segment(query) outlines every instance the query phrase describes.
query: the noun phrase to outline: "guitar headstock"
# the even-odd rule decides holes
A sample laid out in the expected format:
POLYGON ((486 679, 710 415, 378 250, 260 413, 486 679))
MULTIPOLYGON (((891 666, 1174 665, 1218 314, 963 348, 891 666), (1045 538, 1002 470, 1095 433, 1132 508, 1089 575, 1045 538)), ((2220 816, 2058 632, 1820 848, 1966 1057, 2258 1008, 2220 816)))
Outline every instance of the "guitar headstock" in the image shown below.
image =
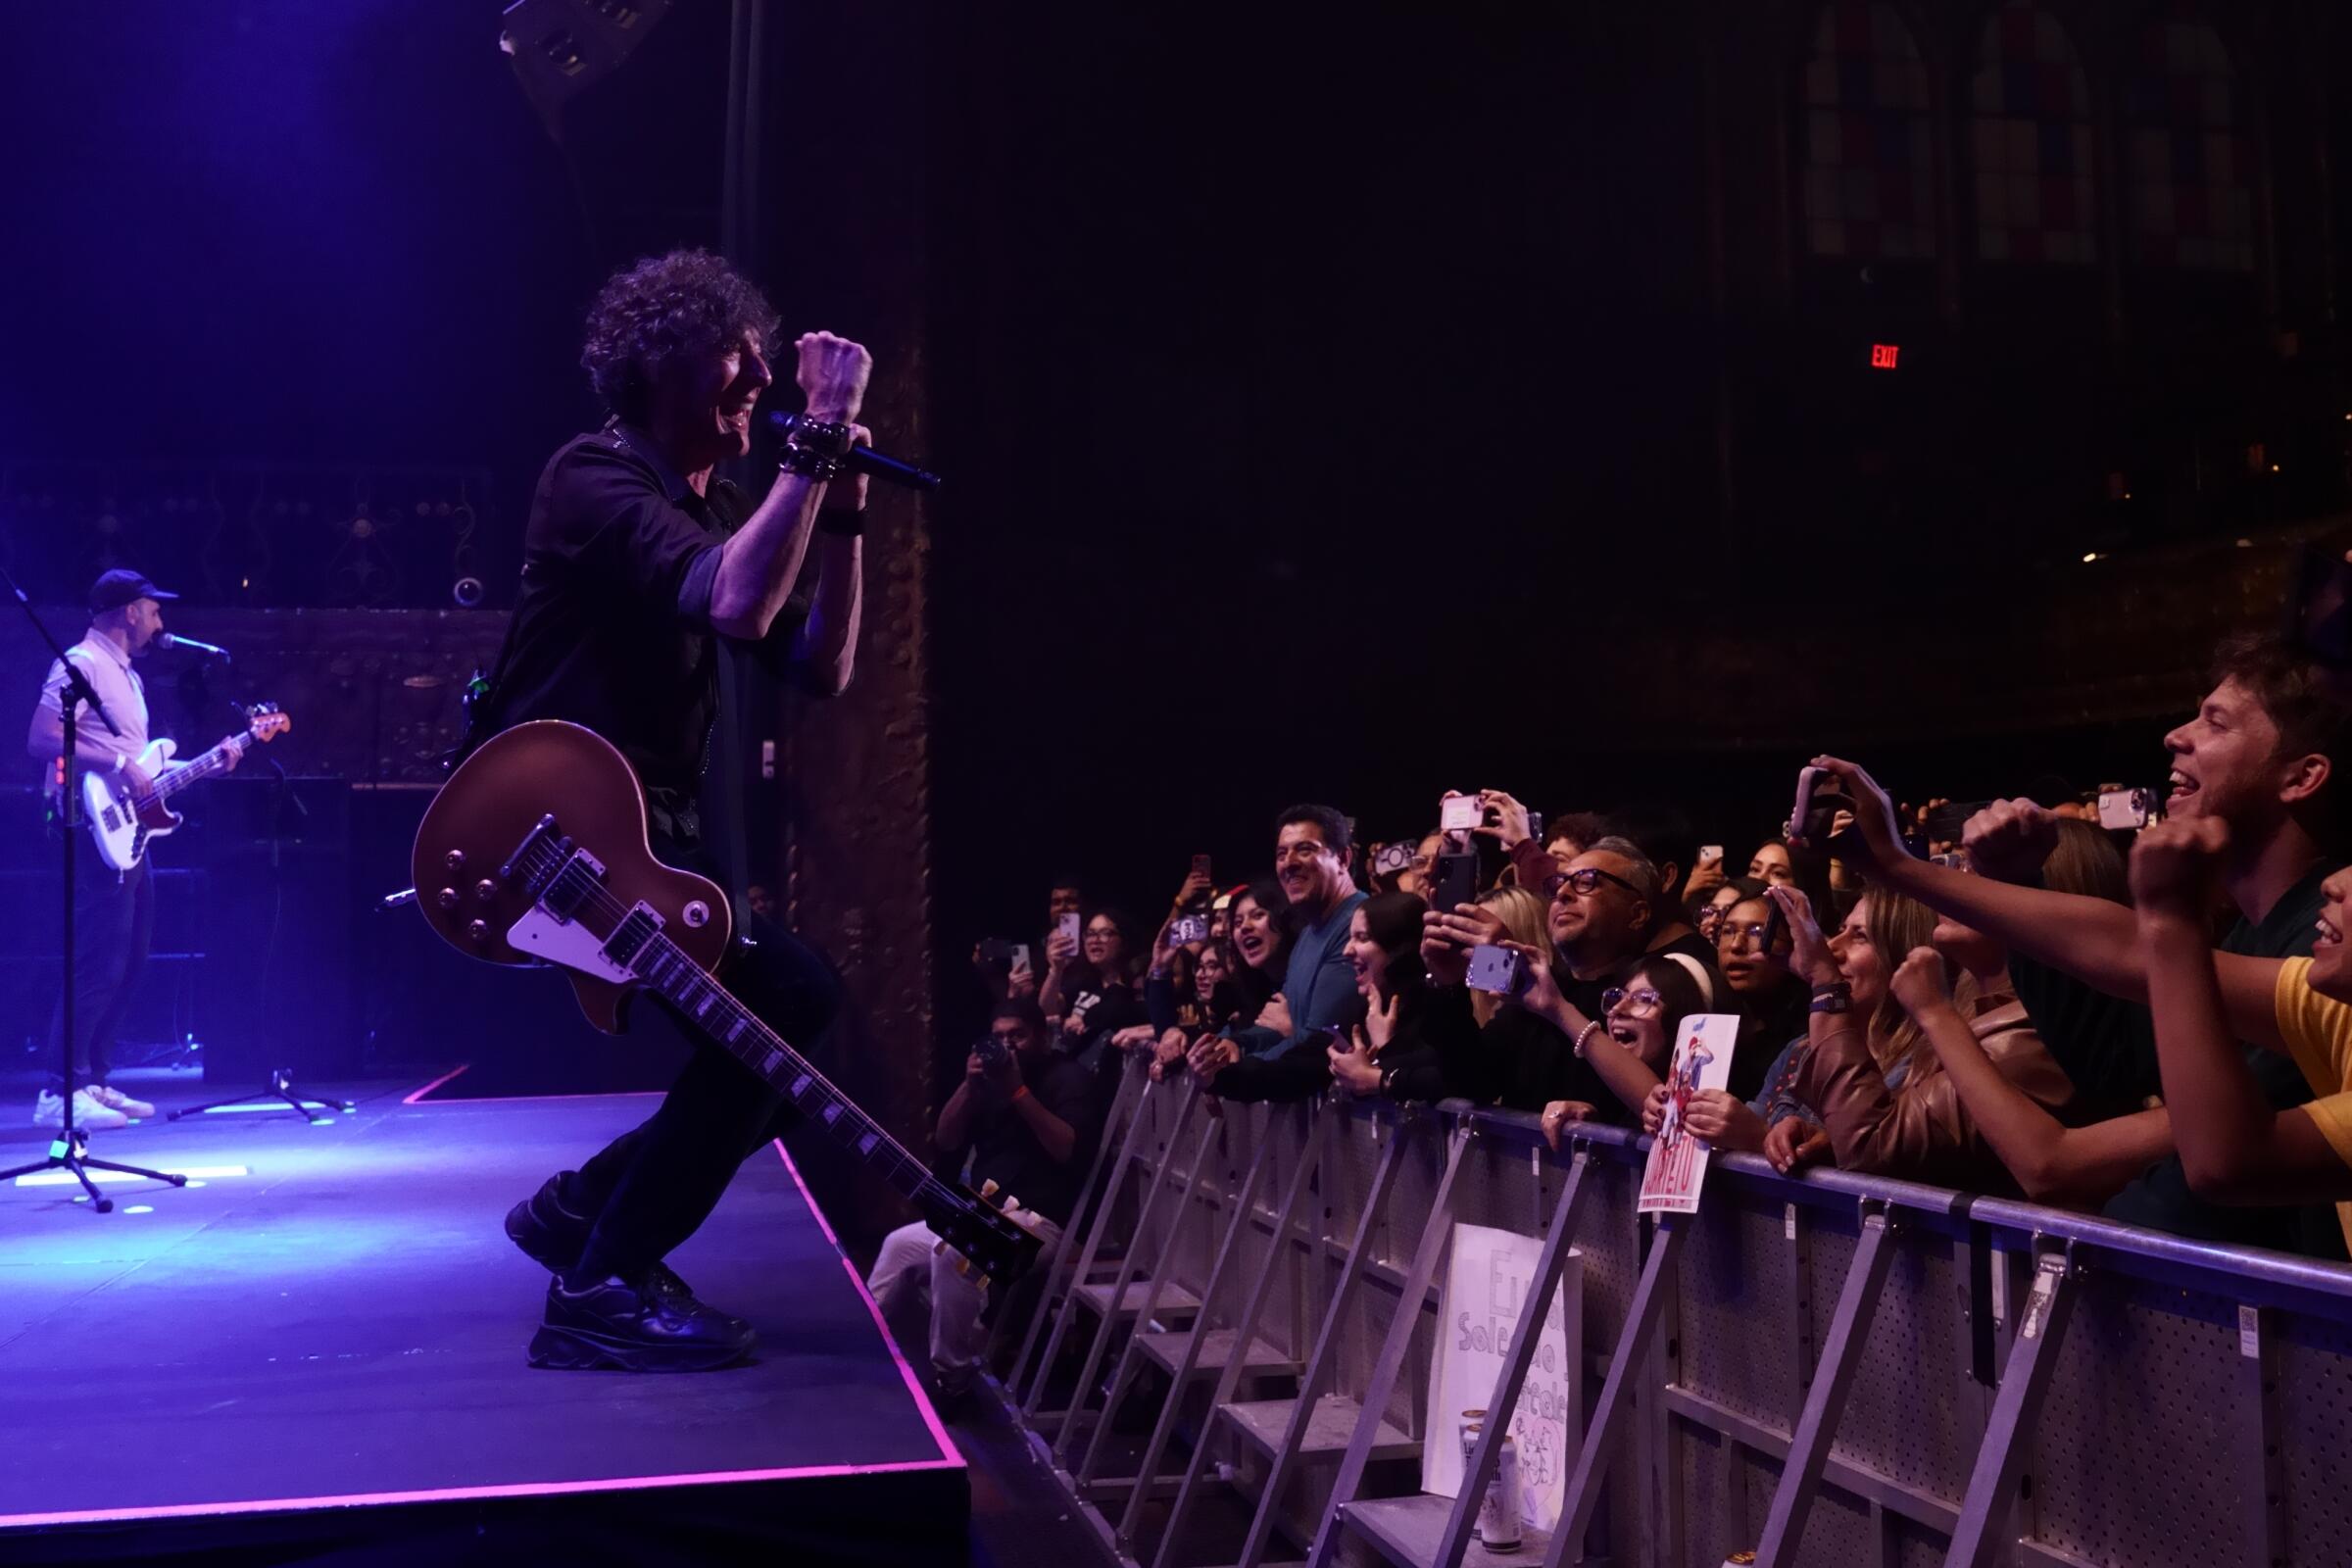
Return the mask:
POLYGON ((934 1205, 926 1221, 960 1257, 958 1267, 967 1278, 977 1273, 985 1283, 1010 1283, 1032 1266, 1044 1244, 1036 1232, 1039 1217, 1021 1207, 1017 1199, 1001 1193, 995 1182, 985 1182, 978 1196, 963 1190, 951 1190, 953 1197, 934 1205))
POLYGON ((245 710, 249 721, 248 732, 254 741, 267 743, 287 732, 291 727, 291 718, 272 703, 261 703, 245 710))

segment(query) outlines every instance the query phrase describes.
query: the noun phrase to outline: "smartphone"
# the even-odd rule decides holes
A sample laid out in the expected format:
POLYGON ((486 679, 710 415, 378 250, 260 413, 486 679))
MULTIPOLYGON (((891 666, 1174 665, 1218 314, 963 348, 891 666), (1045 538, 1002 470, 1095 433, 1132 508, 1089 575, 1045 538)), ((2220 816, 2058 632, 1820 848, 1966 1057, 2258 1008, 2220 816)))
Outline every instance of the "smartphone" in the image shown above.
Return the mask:
POLYGON ((1778 901, 1767 899, 1770 910, 1763 938, 1763 952, 1768 958, 1781 943, 1790 937, 1786 916, 1778 901))
POLYGON ((1724 858, 1724 846, 1717 844, 1715 845, 1702 845, 1698 852, 1698 860, 1700 864, 1715 863, 1720 864, 1724 858))
POLYGON ((1015 970, 1032 967, 1030 949, 1026 943, 1011 945, 1010 968, 1015 970))
POLYGON ((1171 921, 1168 929, 1167 940, 1171 946, 1183 946, 1205 941, 1208 935, 1208 920, 1201 915, 1183 915, 1171 921))
POLYGON ((1808 765, 1799 770, 1792 812, 1787 826, 1788 834, 1791 842, 1817 849, 1827 838, 1834 812, 1827 808, 1814 807, 1814 797, 1817 785, 1824 775, 1824 770, 1816 766, 1808 765))
POLYGON ((1484 808, 1476 796, 1454 795, 1442 799, 1440 829, 1444 832, 1467 831, 1483 824, 1484 808))
POLYGON ((1515 996, 1524 990, 1530 979, 1523 955, 1506 948, 1490 944, 1472 948, 1466 975, 1466 984, 1471 988, 1505 997, 1515 996))
POLYGON ((1013 944, 1004 939, 983 939, 977 946, 979 962, 984 966, 995 969, 1007 970, 1014 966, 1015 956, 1020 950, 1013 944))
POLYGON ((1408 841, 1375 847, 1372 857, 1372 868, 1375 874, 1385 876, 1393 875, 1409 868, 1417 852, 1417 846, 1408 841))
POLYGON ((1061 914, 1058 918, 1056 924, 1058 932, 1074 943, 1081 939, 1081 916, 1073 912, 1061 914))
POLYGON ((1526 813, 1528 821, 1530 837, 1540 845, 1543 841, 1544 818, 1543 813, 1530 808, 1526 813))
POLYGON ((1203 854, 1197 854, 1191 857, 1192 873, 1205 881, 1213 881, 1210 856, 1203 854))
POLYGON ((1931 808, 1924 817, 1923 836, 1929 842, 1958 843, 1962 839, 1966 823, 1976 813, 1987 808, 1992 803, 1987 801, 1962 803, 1948 803, 1931 808))
POLYGON ((1475 903, 1478 890, 1478 858, 1474 853, 1463 852, 1439 856, 1429 907, 1450 914, 1459 906, 1475 903))
POLYGON ((2160 798, 2155 790, 2143 788, 2101 790, 2097 803, 2097 816, 2100 827, 2112 831, 2137 831, 2160 816, 2160 798))

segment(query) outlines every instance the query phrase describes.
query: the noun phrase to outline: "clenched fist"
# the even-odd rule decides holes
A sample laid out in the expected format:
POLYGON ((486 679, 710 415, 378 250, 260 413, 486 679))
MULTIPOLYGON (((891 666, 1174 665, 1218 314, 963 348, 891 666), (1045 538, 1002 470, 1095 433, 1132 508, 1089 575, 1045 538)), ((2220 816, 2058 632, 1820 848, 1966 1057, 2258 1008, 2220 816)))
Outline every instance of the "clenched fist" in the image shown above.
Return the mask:
POLYGON ((824 330, 802 335, 795 344, 799 356, 795 379, 807 398, 807 412, 811 419, 837 423, 857 420, 872 368, 871 354, 861 345, 824 330))

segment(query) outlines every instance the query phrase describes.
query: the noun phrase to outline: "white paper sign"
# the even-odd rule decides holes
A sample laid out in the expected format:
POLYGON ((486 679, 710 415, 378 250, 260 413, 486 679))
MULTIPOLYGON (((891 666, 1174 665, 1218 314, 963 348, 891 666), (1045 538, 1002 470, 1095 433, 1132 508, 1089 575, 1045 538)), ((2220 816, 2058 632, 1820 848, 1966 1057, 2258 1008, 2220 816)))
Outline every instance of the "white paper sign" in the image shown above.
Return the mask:
POLYGON ((1648 1155, 1638 1202, 1638 1212, 1695 1212, 1711 1150, 1684 1127, 1683 1112, 1692 1096, 1702 1090, 1723 1090, 1728 1082, 1740 1018, 1732 1014, 1697 1014, 1683 1019, 1667 1082, 1668 1095, 1661 1125, 1648 1155))
MULTIPOLYGON (((1509 1348, 1516 1342, 1537 1271, 1544 1239, 1500 1229, 1455 1224, 1441 1304, 1440 1329, 1426 1413, 1422 1490, 1450 1497, 1458 1494, 1467 1465, 1460 1435, 1463 1412, 1490 1409, 1509 1348)), ((1541 1529, 1552 1529, 1563 1505, 1565 1480, 1578 1452, 1581 1430, 1581 1259, 1573 1250, 1564 1262, 1561 1286, 1543 1324, 1536 1352, 1510 1419, 1521 1488, 1520 1518, 1541 1529)))

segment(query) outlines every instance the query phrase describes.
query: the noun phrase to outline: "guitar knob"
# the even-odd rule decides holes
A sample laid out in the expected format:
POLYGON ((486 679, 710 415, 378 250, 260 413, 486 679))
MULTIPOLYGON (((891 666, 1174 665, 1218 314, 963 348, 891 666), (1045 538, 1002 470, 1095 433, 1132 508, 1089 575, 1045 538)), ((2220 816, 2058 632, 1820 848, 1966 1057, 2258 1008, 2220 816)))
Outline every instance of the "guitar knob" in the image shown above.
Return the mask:
POLYGON ((495 882, 487 877, 477 882, 474 891, 476 898, 480 901, 486 903, 493 899, 497 890, 495 882))
POLYGON ((461 870, 466 862, 466 857, 463 851, 453 850, 445 854, 445 866, 453 874, 461 870))
POLYGON ((445 910, 455 909, 460 905, 460 895, 454 887, 444 887, 437 892, 436 901, 439 906, 445 910))
POLYGON ((700 929, 708 925, 710 919, 710 908, 705 901, 695 900, 686 904, 681 911, 686 925, 693 929, 700 929))
POLYGON ((475 944, 485 944, 488 938, 489 930, 486 922, 477 918, 468 923, 467 934, 475 944))

